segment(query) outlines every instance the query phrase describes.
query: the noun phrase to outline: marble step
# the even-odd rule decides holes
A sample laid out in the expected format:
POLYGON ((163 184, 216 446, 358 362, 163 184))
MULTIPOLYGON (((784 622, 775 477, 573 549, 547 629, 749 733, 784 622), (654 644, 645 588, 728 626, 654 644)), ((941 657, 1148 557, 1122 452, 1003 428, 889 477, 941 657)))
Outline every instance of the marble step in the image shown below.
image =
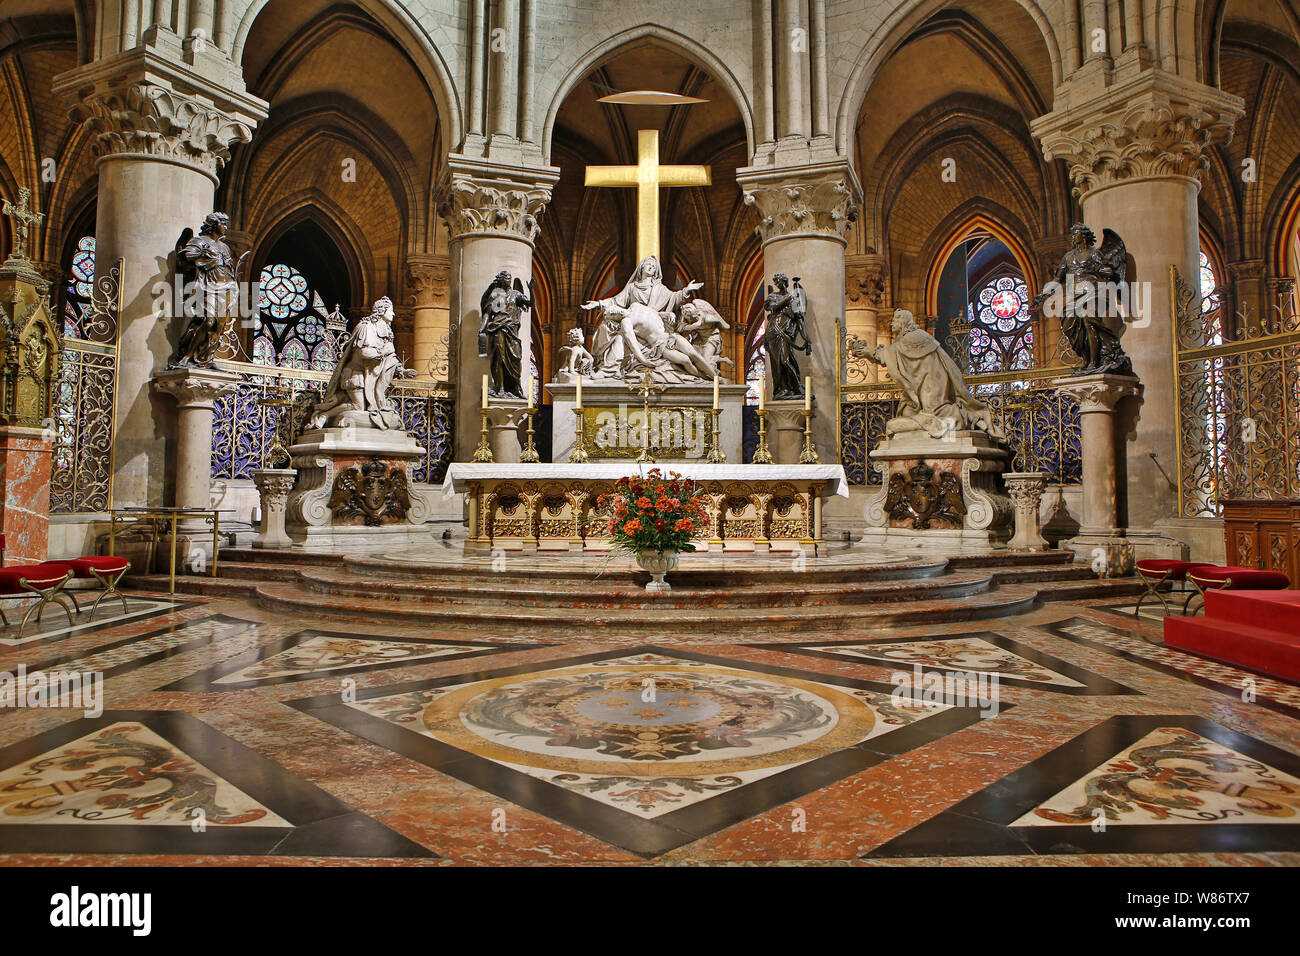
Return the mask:
POLYGON ((284 583, 257 585, 255 600, 264 608, 308 615, 321 620, 378 619, 444 630, 539 636, 598 632, 610 629, 629 635, 672 633, 681 636, 807 632, 826 635, 889 624, 982 620, 1025 613, 1042 600, 1070 600, 1086 597, 1099 599, 1138 593, 1142 587, 1134 581, 1051 582, 1011 584, 958 597, 852 605, 839 604, 781 608, 730 607, 723 613, 712 607, 587 608, 574 615, 558 614, 555 607, 526 607, 510 604, 433 605, 420 602, 322 594, 284 583))

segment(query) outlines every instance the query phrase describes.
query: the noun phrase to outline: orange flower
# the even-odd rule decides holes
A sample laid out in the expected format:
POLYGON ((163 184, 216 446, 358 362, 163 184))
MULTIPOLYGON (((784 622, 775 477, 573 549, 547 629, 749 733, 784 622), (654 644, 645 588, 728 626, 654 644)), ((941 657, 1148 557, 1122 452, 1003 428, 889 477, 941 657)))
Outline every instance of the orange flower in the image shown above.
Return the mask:
POLYGON ((654 504, 655 509, 662 511, 670 510, 678 504, 664 494, 657 498, 654 504))
POLYGON ((636 499, 635 505, 638 509, 647 510, 653 508, 653 503, 649 498, 642 496, 636 499))
POLYGON ((682 518, 677 521, 673 530, 680 532, 684 531, 689 533, 694 531, 694 524, 690 518, 682 518))
POLYGON ((641 530, 641 523, 639 518, 626 522, 623 526, 624 533, 628 535, 634 535, 641 530))

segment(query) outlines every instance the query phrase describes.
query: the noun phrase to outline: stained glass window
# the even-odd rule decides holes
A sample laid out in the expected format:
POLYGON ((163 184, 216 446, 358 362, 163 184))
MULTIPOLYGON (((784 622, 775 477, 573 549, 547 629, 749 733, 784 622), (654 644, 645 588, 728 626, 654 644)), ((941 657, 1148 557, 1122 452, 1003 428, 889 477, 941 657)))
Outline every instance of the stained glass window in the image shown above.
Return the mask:
POLYGON ((65 289, 62 335, 71 338, 86 338, 84 320, 91 304, 94 277, 96 240, 94 236, 85 236, 79 240, 69 268, 68 283, 65 289))
POLYGON ((1218 308, 1221 303, 1219 288, 1213 265, 1206 253, 1202 250, 1199 254, 1200 291, 1202 298, 1202 313, 1208 312, 1218 308))
POLYGON ((264 268, 260 274, 258 302, 259 326, 253 338, 253 361, 258 364, 331 372, 338 360, 338 340, 346 330, 346 320, 337 307, 331 313, 303 274, 289 265, 273 264, 264 268))
POLYGON ((1034 332, 1028 309, 1029 293, 1026 284, 1019 276, 1003 275, 986 283, 968 305, 967 319, 970 325, 969 353, 972 371, 979 373, 1033 368, 1034 364, 1034 332))
POLYGON ((749 353, 746 371, 746 383, 749 387, 746 397, 746 405, 757 405, 760 393, 764 387, 767 357, 765 342, 766 319, 764 316, 759 322, 750 341, 749 353))

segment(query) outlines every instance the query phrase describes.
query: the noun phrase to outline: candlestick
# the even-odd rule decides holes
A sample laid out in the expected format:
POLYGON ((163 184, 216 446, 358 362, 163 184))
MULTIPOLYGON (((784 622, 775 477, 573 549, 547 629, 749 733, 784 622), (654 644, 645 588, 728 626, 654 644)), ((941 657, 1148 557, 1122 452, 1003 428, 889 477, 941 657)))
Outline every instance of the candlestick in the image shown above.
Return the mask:
POLYGON ((573 410, 576 417, 574 443, 568 458, 569 463, 589 463, 589 456, 585 447, 585 437, 583 421, 583 409, 579 403, 573 410))
POLYGON ((534 380, 531 371, 527 377, 527 382, 523 397, 524 397, 531 407, 533 401, 534 387, 534 380))
POLYGON ((719 464, 727 463, 727 456, 720 446, 719 421, 721 409, 715 407, 712 411, 711 432, 710 445, 706 457, 708 463, 719 464))
POLYGON ((580 409, 582 405, 582 379, 580 375, 576 380, 576 390, 575 405, 580 409))
POLYGON ((481 408, 486 409, 489 405, 489 377, 487 374, 483 374, 482 378, 481 401, 481 408))
POLYGON ((760 404, 757 414, 758 418, 759 438, 752 460, 752 464, 773 464, 774 460, 767 442, 765 420, 768 413, 760 404))
POLYGON ((812 427, 813 410, 809 407, 802 412, 805 418, 804 441, 804 447, 799 459, 799 464, 819 464, 819 458, 813 442, 812 427))
POLYGON ((472 461, 476 463, 494 463, 494 458, 489 439, 489 418, 490 410, 485 406, 480 410, 481 418, 481 430, 480 441, 472 457, 472 461))
POLYGON ((758 408, 761 412, 765 410, 765 400, 766 384, 765 379, 760 381, 759 385, 758 404, 758 408))
MULTIPOLYGON (((540 457, 534 442, 534 415, 539 409, 530 402, 524 412, 527 422, 527 436, 526 443, 520 454, 520 463, 540 463, 540 457)), ((532 380, 531 375, 529 380, 530 386, 529 393, 531 396, 531 388, 532 380)))

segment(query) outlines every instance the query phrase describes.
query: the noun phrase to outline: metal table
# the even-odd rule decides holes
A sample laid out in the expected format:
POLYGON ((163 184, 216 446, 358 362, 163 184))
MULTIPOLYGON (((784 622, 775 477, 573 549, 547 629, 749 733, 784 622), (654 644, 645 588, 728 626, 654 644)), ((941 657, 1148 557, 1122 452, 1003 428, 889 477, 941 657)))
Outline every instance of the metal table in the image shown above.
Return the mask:
POLYGON ((235 509, 209 509, 174 507, 129 507, 110 510, 110 525, 109 556, 115 556, 116 539, 119 521, 149 526, 153 536, 153 554, 157 551, 160 523, 170 523, 169 593, 175 594, 177 534, 177 522, 183 518, 201 519, 212 526, 213 553, 209 576, 216 577, 218 564, 220 515, 224 513, 233 513, 235 509))

